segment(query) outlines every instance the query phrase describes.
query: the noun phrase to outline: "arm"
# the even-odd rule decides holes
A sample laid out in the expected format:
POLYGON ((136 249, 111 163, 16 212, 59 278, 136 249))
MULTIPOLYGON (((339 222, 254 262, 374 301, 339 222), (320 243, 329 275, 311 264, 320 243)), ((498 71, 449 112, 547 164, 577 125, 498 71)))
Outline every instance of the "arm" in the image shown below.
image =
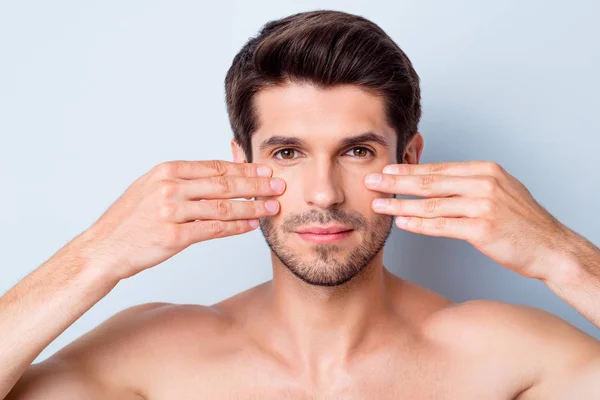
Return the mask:
POLYGON ((52 357, 56 360, 47 360, 39 364, 32 365, 20 379, 5 399, 6 400, 28 400, 59 399, 70 400, 81 399, 98 400, 117 397, 110 396, 105 387, 91 374, 77 370, 76 364, 67 360, 62 360, 52 357))
MULTIPOLYGON (((248 163, 230 163, 222 161, 174 161, 158 165, 134 182, 116 202, 87 230, 65 246, 51 258, 0 298, 0 398, 3 399, 43 349, 84 313, 113 289, 118 282, 163 262, 194 243, 249 232, 257 227, 259 218, 277 213, 279 203, 275 200, 276 209, 266 210, 266 199, 243 202, 231 200, 246 197, 276 196, 286 189, 282 185, 277 191, 270 186, 272 169, 248 163)), ((77 368, 76 361, 82 357, 63 357, 64 352, 41 366, 34 366, 23 378, 23 384, 10 395, 13 399, 26 389, 27 399, 38 399, 39 390, 50 388, 66 395, 58 398, 92 398, 100 388, 106 389, 106 385, 97 385, 94 374, 77 368)))
MULTIPOLYGON (((89 262, 79 255, 80 251, 72 251, 80 245, 81 236, 64 248, 20 282, 0 298, 0 358, 2 366, 0 370, 0 398, 4 398, 14 385, 44 348, 113 288, 119 280, 106 274, 107 269, 89 262)), ((45 375, 50 370, 66 378, 66 382, 77 382, 80 374, 62 363, 54 364, 49 363, 43 366, 33 368, 24 379, 29 380, 37 376, 45 375)), ((68 390, 81 391, 82 387, 73 386, 68 390)))
POLYGON ((543 269, 547 272, 540 278, 547 286, 594 324, 600 328, 600 249, 584 238, 574 232, 568 231, 568 239, 564 241, 564 247, 556 251, 556 255, 552 259, 549 268, 543 269))
POLYGON ((465 240, 497 263, 526 277, 538 279, 544 282, 556 293, 600 328, 600 250, 591 243, 562 224, 538 203, 523 184, 497 164, 479 161, 466 162, 413 165, 405 164, 393 165, 383 170, 382 180, 375 185, 365 182, 368 187, 379 192, 426 197, 423 199, 384 199, 384 206, 373 205, 374 211, 385 214, 406 217, 406 221, 396 220, 396 226, 410 232, 435 236, 442 236, 465 240))

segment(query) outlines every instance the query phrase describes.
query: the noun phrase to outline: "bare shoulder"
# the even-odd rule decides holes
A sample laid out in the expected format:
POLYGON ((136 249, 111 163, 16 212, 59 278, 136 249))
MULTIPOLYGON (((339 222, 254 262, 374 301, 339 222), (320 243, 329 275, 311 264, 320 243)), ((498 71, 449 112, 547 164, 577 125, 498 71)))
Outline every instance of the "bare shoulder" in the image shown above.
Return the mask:
POLYGON ((182 351, 187 355, 205 352, 216 352, 224 346, 230 348, 232 344, 239 343, 240 330, 235 328, 239 325, 238 314, 242 315, 256 302, 257 294, 262 291, 258 286, 235 295, 211 306, 195 304, 153 303, 140 304, 126 309, 116 314, 56 354, 60 357, 80 356, 90 351, 96 351, 111 357, 120 357, 125 365, 129 361, 141 364, 144 357, 158 357, 161 353, 168 354, 172 358, 182 351))
POLYGON ((200 359, 212 352, 218 352, 220 343, 226 343, 229 324, 228 317, 210 307, 190 304, 148 303, 127 308, 109 318, 41 363, 32 365, 16 385, 11 398, 37 398, 38 393, 73 393, 72 397, 137 399, 146 398, 145 392, 151 385, 150 377, 161 373, 160 369, 167 365, 176 366, 178 361, 185 363, 196 353, 200 359))
POLYGON ((151 346, 155 348, 168 347, 173 339, 183 340, 187 337, 202 335, 219 334, 228 327, 227 317, 210 307, 196 304, 147 303, 127 308, 114 315, 60 351, 56 355, 62 357, 78 356, 85 352, 96 351, 108 354, 114 353, 126 360, 134 352, 145 346, 151 346))
POLYGON ((518 398, 553 398, 559 393, 565 393, 575 386, 582 390, 581 384, 574 384, 594 374, 596 381, 600 376, 600 342, 559 317, 544 310, 533 307, 487 300, 473 300, 462 303, 449 305, 432 314, 427 322, 425 330, 434 340, 475 358, 493 358, 498 366, 520 370, 522 376, 527 376, 531 384, 529 390, 518 398))
POLYGON ((501 338, 515 345, 519 343, 538 344, 545 346, 552 344, 565 344, 569 343, 594 346, 598 344, 597 340, 557 316, 539 308, 490 300, 472 300, 461 303, 449 304, 431 315, 428 324, 431 332, 435 333, 442 330, 445 335, 450 333, 457 334, 466 335, 476 343, 480 340, 484 341, 501 338))

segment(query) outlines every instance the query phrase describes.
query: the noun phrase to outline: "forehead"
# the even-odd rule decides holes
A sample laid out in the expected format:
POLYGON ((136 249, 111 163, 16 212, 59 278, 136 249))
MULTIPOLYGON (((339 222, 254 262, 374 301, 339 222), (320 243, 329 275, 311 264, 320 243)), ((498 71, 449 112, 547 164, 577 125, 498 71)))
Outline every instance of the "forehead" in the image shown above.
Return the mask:
POLYGON ((375 95, 355 85, 340 85, 324 89, 320 89, 308 83, 288 83, 284 85, 262 88, 255 97, 255 109, 258 119, 257 129, 252 136, 252 143, 258 143, 272 135, 296 136, 307 140, 318 139, 322 140, 329 139, 337 141, 345 137, 367 132, 376 132, 387 137, 390 144, 396 143, 395 131, 386 123, 384 101, 383 97, 375 95))

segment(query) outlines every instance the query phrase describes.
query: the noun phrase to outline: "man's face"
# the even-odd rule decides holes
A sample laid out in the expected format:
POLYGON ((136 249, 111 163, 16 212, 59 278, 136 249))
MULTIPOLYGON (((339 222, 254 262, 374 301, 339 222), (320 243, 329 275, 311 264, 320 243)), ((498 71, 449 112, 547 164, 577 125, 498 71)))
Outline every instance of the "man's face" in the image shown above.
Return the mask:
POLYGON ((385 120, 383 99, 354 86, 347 85, 319 90, 310 84, 290 84, 262 89, 256 96, 256 110, 259 120, 259 128, 252 136, 253 162, 272 166, 274 177, 279 177, 286 181, 286 191, 278 197, 281 207, 278 216, 261 218, 260 226, 270 248, 283 264, 297 276, 311 285, 333 286, 345 283, 362 271, 381 250, 392 228, 393 217, 374 213, 371 207, 372 199, 387 196, 367 189, 363 181, 367 174, 381 171, 385 165, 396 163, 397 135, 385 120))

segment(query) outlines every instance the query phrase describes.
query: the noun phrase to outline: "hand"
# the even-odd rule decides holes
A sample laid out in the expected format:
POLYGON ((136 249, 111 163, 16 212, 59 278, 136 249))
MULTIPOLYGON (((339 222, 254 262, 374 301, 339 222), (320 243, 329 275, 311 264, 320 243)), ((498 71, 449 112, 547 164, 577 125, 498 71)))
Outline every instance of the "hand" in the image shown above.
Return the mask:
POLYGON ((550 261, 564 245, 569 230, 535 201, 525 186, 496 163, 477 161, 466 162, 425 164, 421 165, 402 164, 386 166, 381 174, 372 174, 382 178, 379 184, 370 184, 370 175, 364 181, 368 188, 384 193, 419 196, 427 199, 402 199, 386 198, 373 200, 374 212, 397 216, 396 225, 400 228, 415 233, 461 239, 466 240, 483 253, 500 264, 527 277, 543 279, 547 276, 550 261))
POLYGON ((258 226, 258 218, 276 214, 279 210, 279 202, 274 199, 245 201, 232 199, 277 196, 285 190, 285 182, 277 178, 271 179, 272 168, 246 163, 233 163, 222 161, 173 161, 158 165, 136 180, 114 204, 83 235, 79 245, 88 260, 107 268, 114 268, 119 279, 127 278, 143 270, 159 264, 194 243, 222 237, 240 234, 253 230, 258 226))

